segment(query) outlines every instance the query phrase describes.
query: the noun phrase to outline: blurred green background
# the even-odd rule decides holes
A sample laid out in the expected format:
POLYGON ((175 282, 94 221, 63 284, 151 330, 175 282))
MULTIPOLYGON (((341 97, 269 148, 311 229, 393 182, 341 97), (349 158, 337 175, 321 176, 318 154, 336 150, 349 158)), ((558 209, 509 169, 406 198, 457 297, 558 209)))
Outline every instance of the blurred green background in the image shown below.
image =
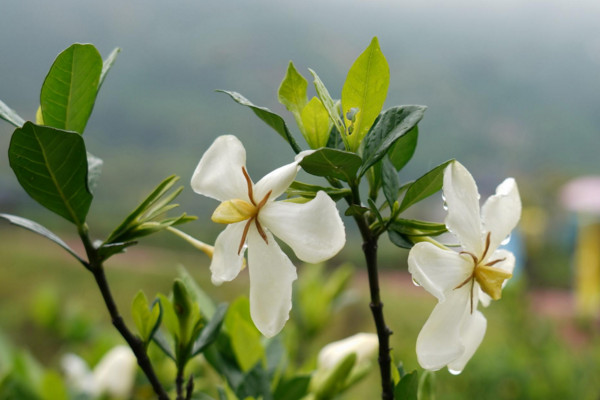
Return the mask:
MULTIPOLYGON (((474 173, 484 199, 505 176, 517 177, 525 208, 518 236, 512 242, 518 252, 520 273, 505 298, 488 309, 488 335, 472 361, 458 378, 441 371, 437 377, 439 398, 540 399, 597 399, 600 347, 597 322, 574 317, 572 259, 577 219, 558 204, 559 189, 571 178, 598 173, 600 67, 599 5, 592 1, 577 2, 512 0, 495 4, 472 1, 403 3, 391 0, 307 1, 298 2, 254 1, 177 1, 85 2, 74 0, 6 0, 0 13, 0 98, 27 120, 33 118, 39 103, 39 89, 55 55, 74 42, 92 42, 105 58, 115 46, 123 49, 102 88, 86 132, 87 148, 106 162, 89 218, 93 234, 102 239, 164 176, 179 174, 186 189, 180 198, 183 210, 201 218, 184 229, 201 239, 212 243, 219 228, 208 219, 214 202, 193 194, 186 186, 201 155, 218 134, 237 134, 247 147, 249 169, 255 179, 289 160, 293 153, 279 137, 249 112, 213 89, 237 90, 256 103, 288 116, 276 100, 277 89, 290 59, 306 77, 308 67, 316 70, 333 95, 339 94, 350 64, 376 35, 392 69, 386 108, 398 104, 423 104, 429 107, 420 129, 420 146, 401 179, 411 180, 448 158, 457 158, 474 173)), ((60 355, 68 351, 90 352, 92 345, 104 350, 118 339, 102 339, 111 329, 90 277, 54 245, 2 222, 0 226, 0 328, 14 344, 27 348, 45 365, 56 366, 60 355), (43 304, 55 302, 69 316, 58 334, 45 332, 43 304)), ((248 291, 244 282, 212 289, 205 258, 163 234, 110 264, 109 277, 124 311, 140 286, 151 296, 158 291, 167 293, 181 263, 218 299, 225 300, 248 291)), ((410 370, 417 367, 414 352, 415 337, 435 302, 424 291, 414 288, 406 276, 405 253, 382 242, 382 265, 386 270, 384 300, 393 334, 394 355, 410 370)), ((12 128, 0 123, 0 211, 26 216, 68 236, 73 233, 67 223, 41 209, 19 188, 5 156, 12 128)), ((359 300, 340 313, 337 330, 317 340, 316 346, 360 330, 372 330, 360 267, 353 283, 359 300)), ((441 221, 444 215, 439 195, 413 213, 421 218, 441 221)), ((360 251, 352 244, 331 265, 347 261, 361 267, 360 251)), ((350 231, 350 240, 358 244, 357 233, 350 231)), ((366 383, 366 394, 378 385, 366 383)))

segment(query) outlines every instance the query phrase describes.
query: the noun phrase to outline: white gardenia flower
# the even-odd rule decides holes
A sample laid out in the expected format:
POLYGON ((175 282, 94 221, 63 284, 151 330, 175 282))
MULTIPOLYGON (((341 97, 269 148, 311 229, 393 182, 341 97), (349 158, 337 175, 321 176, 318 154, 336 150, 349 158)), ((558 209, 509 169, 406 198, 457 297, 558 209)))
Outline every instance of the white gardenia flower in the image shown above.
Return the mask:
POLYGON ((335 342, 330 343, 322 348, 318 355, 317 362, 318 369, 323 369, 330 370, 334 368, 350 354, 355 353, 357 357, 355 365, 362 365, 369 362, 377 353, 379 346, 378 338, 376 334, 370 333, 357 333, 357 334, 335 342))
POLYGON ((446 365, 451 373, 460 373, 481 342, 486 330, 486 319, 477 308, 480 299, 486 307, 492 299, 499 300, 504 282, 511 277, 516 259, 511 252, 497 247, 506 239, 521 217, 521 202, 515 179, 508 178, 496 188, 496 193, 485 202, 480 215, 479 194, 474 179, 464 166, 455 161, 446 168, 444 173, 443 190, 448 212, 445 223, 449 231, 456 236, 462 248, 459 252, 439 247, 429 242, 417 243, 411 250, 408 258, 409 270, 415 281, 436 297, 439 301, 418 336, 416 348, 419 364, 427 370, 438 370, 446 365))
POLYGON ((297 277, 295 267, 276 242, 274 235, 289 245, 298 258, 306 262, 317 263, 329 259, 339 252, 345 243, 345 230, 335 204, 325 192, 318 192, 314 199, 304 204, 281 201, 275 201, 293 182, 299 169, 299 163, 306 152, 299 154, 294 161, 271 172, 256 183, 252 182, 246 170, 246 152, 241 142, 234 135, 219 136, 202 157, 192 177, 191 186, 195 192, 222 201, 211 217, 214 222, 228 224, 225 230, 217 237, 211 264, 212 282, 217 285, 236 278, 244 263, 244 252, 248 247, 248 265, 250 280, 250 309, 252 318, 258 329, 267 337, 275 336, 283 327, 288 318, 292 303, 292 283, 297 277))

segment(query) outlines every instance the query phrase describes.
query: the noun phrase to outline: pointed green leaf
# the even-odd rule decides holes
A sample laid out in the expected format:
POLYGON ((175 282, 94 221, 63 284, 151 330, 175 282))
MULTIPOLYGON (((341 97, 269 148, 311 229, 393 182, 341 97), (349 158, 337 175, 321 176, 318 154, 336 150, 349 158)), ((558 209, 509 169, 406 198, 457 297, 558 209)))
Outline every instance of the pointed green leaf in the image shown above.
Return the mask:
POLYGON ((346 130, 344 124, 340 115, 340 111, 336 104, 329 93, 329 92, 315 71, 308 69, 313 76, 314 80, 314 84, 317 94, 323 105, 327 111, 330 118, 333 124, 345 142, 346 138, 346 130))
POLYGON ((88 169, 86 151, 82 137, 74 132, 60 130, 48 127, 39 126, 27 121, 22 128, 17 128, 13 134, 9 149, 9 162, 20 184, 30 196, 45 207, 79 226, 83 225, 92 200, 92 195, 89 190, 87 181, 88 169))
POLYGON ((414 245, 412 241, 405 235, 392 230, 388 230, 388 237, 391 243, 392 243, 398 247, 406 249, 411 249, 414 245))
POLYGON ((417 400, 418 388, 418 384, 419 382, 417 370, 403 376, 398 384, 395 388, 394 395, 396 399, 409 400, 417 400))
POLYGON ((98 256, 103 262, 116 254, 123 253, 125 252, 126 248, 137 244, 137 241, 130 241, 128 242, 122 242, 103 244, 98 248, 98 256))
POLYGON ((254 325, 250 316, 249 305, 249 301, 246 297, 241 297, 232 303, 227 314, 226 314, 224 323, 231 340, 231 344, 236 358, 243 371, 249 371, 260 361, 265 359, 265 350, 261 342, 262 335, 254 325))
POLYGON ((346 216, 359 216, 363 215, 370 210, 369 209, 369 208, 363 206, 355 205, 352 205, 347 208, 344 214, 346 216))
POLYGON ((295 68, 292 62, 290 60, 286 74, 278 90, 278 98, 280 103, 285 106, 287 110, 293 113, 298 121, 300 114, 306 105, 307 103, 307 81, 295 68))
POLYGON ((84 265, 87 263, 81 258, 61 239, 58 236, 41 225, 33 221, 17 216, 6 214, 0 214, 0 218, 3 218, 7 220, 12 224, 24 228, 40 235, 52 241, 60 246, 64 249, 84 265))
POLYGON ((415 126, 396 141, 388 152, 388 157, 398 172, 400 171, 411 159, 416 149, 418 138, 418 126, 415 126))
POLYGON ((99 90, 103 83, 109 71, 112 67, 117 57, 121 50, 120 48, 115 48, 104 61, 102 67, 100 78, 99 77, 98 90, 99 90))
POLYGON ((381 176, 381 180, 383 192, 386 199, 390 207, 390 209, 397 200, 398 200, 400 183, 397 170, 396 170, 391 162, 387 157, 382 160, 381 176))
POLYGON ((335 201, 339 200, 344 197, 351 194, 351 190, 347 188, 337 188, 325 187, 316 185, 308 184, 302 182, 294 181, 288 188, 286 192, 288 196, 299 196, 307 198, 314 198, 319 191, 324 191, 335 201))
POLYGON ((447 165, 454 160, 449 160, 436 167, 419 178, 409 186, 400 206, 400 212, 401 212, 420 201, 441 190, 443 182, 443 172, 447 165))
POLYGON ((349 182, 355 179, 356 174, 362 163, 361 158, 356 154, 340 150, 327 148, 322 148, 303 158, 300 164, 303 169, 312 175, 330 177, 349 182))
POLYGON ((227 303, 221 303, 216 309, 212 317, 206 326, 205 326, 197 340, 195 341, 194 346, 192 352, 192 356, 202 353, 205 349, 217 339, 219 333, 225 317, 228 307, 227 303))
POLYGON ((414 236, 436 236, 447 232, 446 224, 431 222, 398 218, 391 223, 389 229, 405 235, 414 236))
POLYGON ((366 137, 364 143, 363 157, 364 163, 358 175, 361 176, 374 164, 382 158, 383 158, 396 141, 412 129, 423 117, 426 107, 424 106, 397 106, 384 111, 379 117, 366 137))
POLYGON ((89 44, 74 44, 61 53, 54 62, 42 86, 40 100, 43 118, 45 125, 61 129, 83 133, 85 127, 93 109, 98 89, 103 66, 102 58, 95 47, 89 44))
POLYGON ((347 118, 347 112, 353 108, 358 109, 352 132, 348 138, 352 151, 356 151, 382 109, 387 95, 390 77, 388 64, 379 46, 378 40, 375 36, 368 47, 356 60, 349 71, 342 90, 342 113, 345 119, 345 125, 349 127, 352 122, 347 118))
POLYGON ((274 394, 274 400, 301 400, 307 395, 311 378, 311 375, 300 375, 279 382, 274 394))
POLYGON ((133 320, 139 334, 141 338, 144 342, 148 341, 151 328, 151 318, 152 318, 148 304, 147 298, 142 290, 140 290, 133 299, 131 311, 133 320))
POLYGON ((264 122, 272 128, 289 143, 296 153, 299 153, 301 150, 292 136, 283 119, 283 118, 269 110, 268 108, 256 106, 239 93, 232 91, 218 90, 216 91, 229 95, 236 103, 249 107, 254 113, 257 116, 264 122))
POLYGON ((25 121, 13 110, 7 106, 4 102, 0 101, 0 119, 3 119, 17 128, 21 127, 25 121))
POLYGON ((310 148, 315 149, 327 146, 332 126, 332 124, 327 111, 320 100, 314 96, 301 112, 301 118, 304 130, 304 136, 310 148))

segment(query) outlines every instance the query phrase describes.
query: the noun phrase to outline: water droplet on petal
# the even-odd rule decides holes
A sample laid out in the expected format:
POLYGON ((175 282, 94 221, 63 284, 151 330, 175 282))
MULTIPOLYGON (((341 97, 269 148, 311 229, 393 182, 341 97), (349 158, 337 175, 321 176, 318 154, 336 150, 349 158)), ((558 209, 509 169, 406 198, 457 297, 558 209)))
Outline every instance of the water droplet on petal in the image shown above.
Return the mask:
POLYGON ((449 373, 453 375, 458 375, 463 371, 454 370, 450 368, 448 368, 449 373))
POLYGON ((511 238, 511 234, 509 234, 501 243, 501 245, 506 245, 510 242, 511 238))
POLYGON ((413 277, 412 281, 415 286, 419 287, 421 286, 413 277))

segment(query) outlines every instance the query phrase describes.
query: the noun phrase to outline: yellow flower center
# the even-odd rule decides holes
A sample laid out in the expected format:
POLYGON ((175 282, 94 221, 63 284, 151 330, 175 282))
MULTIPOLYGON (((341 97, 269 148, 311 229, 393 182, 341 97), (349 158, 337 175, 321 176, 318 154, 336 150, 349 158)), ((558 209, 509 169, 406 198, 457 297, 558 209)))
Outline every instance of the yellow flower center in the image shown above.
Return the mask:
POLYGON ((242 172, 247 183, 248 196, 250 203, 241 199, 233 199, 222 202, 213 213, 211 218, 215 223, 230 224, 248 220, 244 228, 240 244, 238 250, 239 255, 246 240, 247 235, 250 225, 254 222, 259 233, 265 242, 268 244, 268 239, 258 219, 258 215, 260 210, 266 203, 272 191, 269 191, 261 201, 257 203, 254 199, 253 184, 245 168, 242 165, 242 172))
POLYGON ((497 300, 501 298, 502 286, 505 280, 511 278, 512 274, 500 268, 494 267, 494 265, 505 260, 505 258, 490 261, 484 264, 483 263, 489 249, 491 233, 488 232, 484 251, 481 258, 470 252, 464 251, 459 253, 472 257, 473 263, 473 271, 471 275, 455 289, 458 289, 469 283, 471 284, 470 302, 472 314, 473 310, 473 300, 474 282, 477 281, 481 287, 482 291, 489 295, 493 300, 497 300))

